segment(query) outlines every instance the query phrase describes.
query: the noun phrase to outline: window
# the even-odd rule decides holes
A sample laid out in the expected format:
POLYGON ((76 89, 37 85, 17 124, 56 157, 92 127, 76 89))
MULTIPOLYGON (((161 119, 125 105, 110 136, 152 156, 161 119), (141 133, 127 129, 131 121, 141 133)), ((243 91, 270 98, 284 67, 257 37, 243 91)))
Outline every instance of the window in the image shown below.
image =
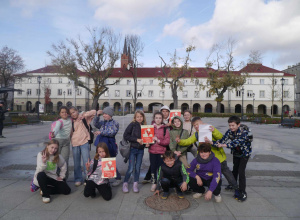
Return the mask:
POLYGON ((149 84, 152 85, 153 85, 153 80, 149 80, 149 84))
POLYGON ((199 98, 199 96, 200 92, 198 91, 194 91, 194 98, 199 98))
POLYGON ((264 79, 260 79, 260 83, 261 85, 264 84, 264 79))
POLYGON ((69 78, 68 80, 68 84, 71 84, 71 80, 69 78))
POLYGON ((77 88, 79 89, 75 90, 77 91, 77 95, 79 96, 82 95, 82 89, 77 88))
POLYGON ((273 91, 273 96, 275 99, 278 95, 278 92, 277 91, 273 91))
POLYGON ((148 97, 153 97, 153 90, 149 90, 148 93, 148 97))
POLYGON ((51 94, 51 89, 48 89, 49 95, 51 94))
POLYGON ((236 90, 236 97, 241 97, 241 91, 240 90, 236 90))
POLYGON ((71 96, 72 94, 72 89, 68 89, 67 91, 67 95, 71 96))
POLYGON ((143 91, 139 90, 137 92, 137 97, 141 97, 142 96, 142 92, 143 91))
POLYGON ((288 79, 285 79, 284 81, 284 85, 288 85, 288 79))
POLYGON ((120 80, 117 80, 116 83, 116 85, 120 85, 120 80))
POLYGON ((131 85, 131 80, 127 80, 127 85, 131 85))
POLYGON ((58 92, 57 93, 59 96, 62 95, 62 89, 58 89, 58 92))
POLYGON ((130 97, 131 95, 131 90, 126 90, 126 97, 130 97))
POLYGON ((51 78, 48 78, 47 81, 49 83, 51 83, 51 78))
POLYGON ((283 93, 284 97, 284 98, 288 98, 289 96, 289 91, 284 91, 284 95, 283 93))
POLYGON ((164 97, 165 92, 162 90, 159 92, 159 97, 164 97))
POLYGON ((62 83, 62 78, 59 78, 59 83, 62 83))
POLYGON ((22 95, 22 91, 18 91, 17 93, 18 95, 22 95))
POLYGON ((260 90, 259 95, 260 93, 260 98, 265 98, 265 91, 264 90, 260 90))
POLYGON ((247 79, 247 84, 252 84, 252 79, 247 79))
POLYGON ((183 91, 182 94, 182 98, 188 98, 188 91, 183 91))
POLYGON ((27 89, 27 95, 30 96, 31 96, 31 89, 27 89))
POLYGON ((32 79, 30 78, 28 78, 28 83, 32 83, 32 79))
POLYGON ((107 91, 104 92, 104 97, 108 97, 109 96, 109 92, 107 91))
POLYGON ((36 95, 40 95, 41 93, 40 94, 40 89, 36 89, 36 95))
POLYGON ((199 84, 199 80, 197 78, 195 81, 195 85, 198 86, 199 84))
POLYGON ((206 97, 209 98, 211 97, 211 95, 209 91, 206 92, 206 97))
POLYGON ((142 83, 142 81, 141 80, 137 80, 137 85, 141 85, 142 83))
POLYGON ((252 97, 253 91, 251 90, 247 90, 247 97, 250 98, 252 97))
POLYGON ((120 90, 115 90, 115 97, 120 97, 120 90))
POLYGON ((187 85, 188 81, 189 80, 183 80, 183 84, 184 86, 187 85))

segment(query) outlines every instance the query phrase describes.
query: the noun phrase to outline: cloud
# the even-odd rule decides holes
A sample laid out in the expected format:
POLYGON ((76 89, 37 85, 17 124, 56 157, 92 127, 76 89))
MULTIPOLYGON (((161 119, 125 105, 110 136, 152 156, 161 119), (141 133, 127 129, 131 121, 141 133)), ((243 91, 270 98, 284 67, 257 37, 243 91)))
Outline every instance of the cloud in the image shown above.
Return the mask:
POLYGON ((27 1, 21 0, 10 0, 10 5, 14 7, 18 7, 21 8, 21 12, 24 17, 32 17, 34 13, 34 12, 43 7, 46 7, 53 1, 49 0, 25 0, 27 1))
POLYGON ((187 43, 193 41, 196 46, 201 49, 208 49, 214 44, 225 40, 230 37, 232 37, 238 40, 238 49, 237 53, 242 54, 248 53, 252 50, 260 50, 263 52, 277 52, 282 54, 278 56, 276 62, 286 62, 287 59, 292 59, 295 63, 298 58, 300 47, 299 41, 300 37, 300 0, 294 0, 270 1, 258 0, 217 0, 215 4, 215 8, 213 16, 208 22, 191 27, 186 19, 180 18, 164 27, 163 32, 163 36, 177 36, 187 43))

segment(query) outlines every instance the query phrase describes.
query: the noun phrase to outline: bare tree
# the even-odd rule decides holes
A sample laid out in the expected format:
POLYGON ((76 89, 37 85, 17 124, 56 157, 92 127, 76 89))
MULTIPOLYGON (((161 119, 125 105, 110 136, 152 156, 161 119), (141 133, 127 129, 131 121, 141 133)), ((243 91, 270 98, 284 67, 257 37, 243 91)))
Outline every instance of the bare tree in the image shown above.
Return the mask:
POLYGON ((165 87, 168 83, 171 89, 174 106, 175 109, 179 108, 178 107, 178 91, 182 91, 183 89, 184 84, 183 79, 185 77, 190 77, 192 81, 193 80, 194 74, 194 70, 189 66, 189 62, 191 61, 190 57, 190 53, 195 50, 195 46, 191 45, 190 45, 185 49, 186 51, 186 56, 184 57, 178 57, 177 54, 176 49, 170 59, 170 64, 167 64, 163 58, 159 54, 159 56, 163 63, 162 70, 162 76, 159 76, 158 79, 160 82, 159 84, 161 88, 165 88, 165 87), (180 61, 184 62, 181 66, 180 61))
POLYGON ((134 84, 134 90, 132 98, 133 100, 134 105, 134 109, 136 109, 136 105, 138 97, 137 90, 138 83, 137 78, 138 78, 137 74, 139 66, 140 67, 142 67, 142 63, 139 63, 139 57, 141 56, 144 49, 144 44, 141 40, 140 36, 136 35, 129 35, 127 36, 126 37, 126 41, 128 44, 129 50, 128 52, 130 57, 129 61, 131 61, 130 66, 127 67, 131 73, 133 78, 134 84), (132 67, 130 68, 128 68, 128 67, 132 67))
POLYGON ((244 84, 246 80, 247 74, 241 74, 234 71, 244 65, 242 62, 237 66, 235 66, 235 61, 233 56, 236 45, 237 42, 233 39, 229 38, 225 45, 221 43, 213 45, 210 51, 209 55, 206 60, 206 68, 208 72, 208 78, 205 85, 201 85, 200 88, 205 89, 206 87, 211 95, 216 95, 217 108, 217 112, 220 113, 221 111, 221 103, 224 98, 224 93, 229 89, 236 89, 240 87, 244 84))
POLYGON ((262 56, 262 52, 258 50, 251 50, 249 55, 248 62, 250 64, 261 64, 262 62, 263 57, 262 56))
POLYGON ((116 84, 120 79, 117 80, 109 84, 106 80, 113 74, 116 61, 119 59, 119 49, 118 47, 121 36, 114 33, 112 29, 108 28, 94 29, 87 28, 90 34, 90 41, 85 42, 79 37, 76 39, 67 39, 66 42, 62 42, 52 46, 53 51, 47 51, 48 55, 52 58, 52 64, 58 67, 57 71, 74 81, 75 85, 84 88, 91 94, 93 99, 92 108, 96 108, 99 97, 109 89, 108 86, 116 84), (94 85, 94 88, 90 89, 88 84, 80 80, 80 73, 79 68, 86 72, 86 76, 91 79, 94 85))
MULTIPOLYGON (((5 87, 9 87, 14 81, 14 74, 23 69, 24 67, 24 62, 22 58, 18 53, 18 52, 6 46, 3 46, 0 52, 0 82, 1 86, 5 87)), ((7 101, 8 93, 4 93, 3 101, 5 106, 7 105, 7 101)))

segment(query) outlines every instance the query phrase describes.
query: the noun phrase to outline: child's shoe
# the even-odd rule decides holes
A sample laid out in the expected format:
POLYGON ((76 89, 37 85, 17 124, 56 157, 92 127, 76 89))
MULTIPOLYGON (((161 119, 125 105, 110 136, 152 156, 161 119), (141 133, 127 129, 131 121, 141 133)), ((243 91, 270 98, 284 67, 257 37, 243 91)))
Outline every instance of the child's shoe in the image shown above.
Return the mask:
POLYGON ((128 188, 128 184, 129 183, 125 182, 123 184, 123 193, 128 193, 129 192, 128 188))
POLYGON ((75 186, 77 187, 81 185, 83 183, 79 182, 75 182, 75 186))
POLYGON ((44 197, 42 197, 42 201, 45 203, 50 203, 50 198, 44 197))
POLYGON ((235 193, 233 197, 236 199, 238 199, 240 196, 240 192, 237 188, 235 191, 235 193))
POLYGON ((242 202, 246 201, 247 197, 247 193, 245 192, 240 192, 240 196, 236 199, 240 202, 242 202))
POLYGON ((115 187, 120 185, 122 181, 121 180, 117 180, 111 184, 113 185, 111 186, 114 186, 115 187))
POLYGON ((151 183, 151 180, 147 179, 145 179, 142 181, 142 185, 143 184, 151 183))
POLYGON ((133 185, 133 192, 138 193, 139 192, 138 183, 139 182, 134 182, 133 185))
POLYGON ((202 197, 203 194, 201 193, 195 193, 193 196, 194 199, 198 199, 198 198, 202 197))
POLYGON ((184 195, 182 191, 177 189, 176 188, 176 192, 179 199, 183 199, 184 197, 184 195))
POLYGON ((220 194, 216 196, 215 197, 215 201, 218 203, 222 202, 222 198, 220 194))
POLYGON ((234 189, 232 185, 228 185, 225 189, 227 191, 232 191, 234 189))
POLYGON ((162 196, 160 197, 165 200, 168 198, 169 194, 169 192, 163 192, 162 196))
POLYGON ((157 184, 152 184, 151 189, 152 193, 153 192, 156 190, 157 184))

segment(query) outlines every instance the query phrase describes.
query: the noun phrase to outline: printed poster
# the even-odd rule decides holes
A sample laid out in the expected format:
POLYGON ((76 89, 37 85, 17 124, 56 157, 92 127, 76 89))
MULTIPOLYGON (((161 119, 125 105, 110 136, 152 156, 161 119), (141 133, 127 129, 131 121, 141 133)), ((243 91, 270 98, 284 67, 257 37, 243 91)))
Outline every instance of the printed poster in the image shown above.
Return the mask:
POLYGON ((142 135, 141 139, 142 139, 144 144, 150 143, 154 143, 153 139, 154 135, 154 125, 141 125, 141 135, 142 135))
POLYGON ((199 125, 198 141, 201 142, 205 142, 204 138, 207 137, 211 142, 212 140, 212 132, 210 131, 210 127, 211 125, 206 124, 204 125, 199 125))
POLYGON ((170 124, 171 122, 173 117, 177 116, 181 117, 181 110, 170 110, 169 121, 170 124))
POLYGON ((101 159, 102 163, 102 178, 115 178, 116 176, 116 159, 115 157, 113 158, 103 158, 101 159))
POLYGON ((39 104, 39 113, 44 113, 44 104, 39 104))

